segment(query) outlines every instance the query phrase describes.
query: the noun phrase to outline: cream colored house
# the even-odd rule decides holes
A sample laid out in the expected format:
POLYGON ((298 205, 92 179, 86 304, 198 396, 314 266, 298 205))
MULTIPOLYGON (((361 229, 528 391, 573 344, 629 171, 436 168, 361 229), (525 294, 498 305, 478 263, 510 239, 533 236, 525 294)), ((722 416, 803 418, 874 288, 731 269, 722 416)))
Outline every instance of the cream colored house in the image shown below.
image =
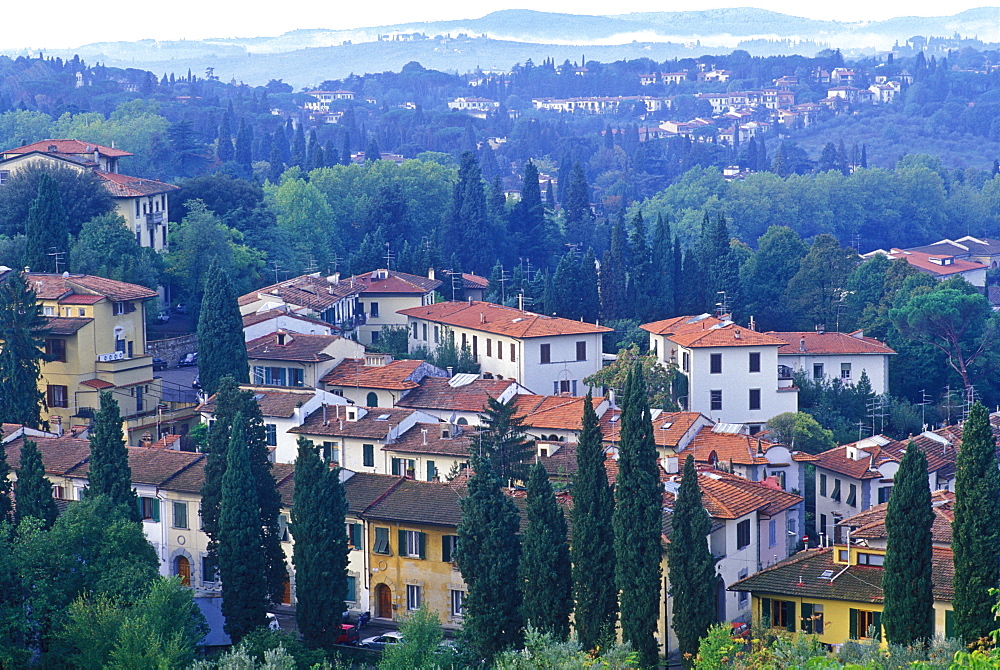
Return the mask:
POLYGON ((364 358, 346 358, 320 379, 326 389, 343 396, 356 405, 368 407, 393 407, 412 390, 417 389, 427 377, 441 378, 447 375, 445 371, 422 360, 393 360, 390 354, 366 353, 364 358))
POLYGON ((429 271, 428 278, 385 269, 377 269, 370 272, 357 275, 341 280, 341 285, 351 290, 358 290, 357 318, 359 322, 359 340, 366 345, 377 344, 383 326, 406 326, 408 322, 407 318, 400 314, 402 310, 423 305, 428 305, 434 303, 434 291, 443 283, 435 278, 433 269, 429 271))
POLYGON ((321 378, 345 358, 356 358, 364 355, 364 347, 354 340, 334 335, 304 334, 280 330, 246 342, 250 370, 251 383, 257 386, 300 387, 317 388, 321 386, 321 378))
POLYGON ((330 334, 350 335, 363 319, 358 316, 357 297, 364 286, 340 282, 339 272, 325 277, 318 272, 293 278, 258 289, 242 296, 238 300, 241 314, 244 318, 245 339, 250 340, 273 331, 273 327, 261 333, 257 324, 274 318, 276 327, 296 332, 313 333, 312 327, 302 322, 293 322, 288 319, 295 316, 318 320, 330 325, 330 334))

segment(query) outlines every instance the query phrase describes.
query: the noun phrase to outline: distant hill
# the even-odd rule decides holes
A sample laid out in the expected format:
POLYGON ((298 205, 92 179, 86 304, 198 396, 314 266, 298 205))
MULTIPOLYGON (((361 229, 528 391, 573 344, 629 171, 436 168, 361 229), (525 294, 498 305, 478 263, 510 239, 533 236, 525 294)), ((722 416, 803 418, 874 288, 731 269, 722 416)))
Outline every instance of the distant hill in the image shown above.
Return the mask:
MULTIPOLYGON (((497 11, 475 19, 397 24, 347 30, 300 29, 277 36, 253 37, 222 37, 196 41, 171 41, 103 42, 67 49, 46 49, 46 54, 72 57, 75 53, 89 61, 114 66, 178 72, 215 67, 217 75, 257 84, 277 77, 301 87, 356 72, 396 70, 411 59, 439 69, 466 71, 478 67, 509 67, 516 62, 547 57, 577 61, 583 56, 604 61, 645 56, 656 59, 727 52, 743 41, 753 41, 766 51, 766 40, 792 40, 805 43, 803 50, 808 56, 822 44, 867 53, 886 49, 915 35, 933 36, 972 35, 988 42, 1000 41, 1000 8, 983 7, 944 17, 900 17, 878 22, 847 22, 812 20, 755 8, 739 8, 676 12, 635 13, 613 16, 574 15, 524 10, 497 11)), ((787 44, 775 44, 774 53, 787 53, 787 44)))

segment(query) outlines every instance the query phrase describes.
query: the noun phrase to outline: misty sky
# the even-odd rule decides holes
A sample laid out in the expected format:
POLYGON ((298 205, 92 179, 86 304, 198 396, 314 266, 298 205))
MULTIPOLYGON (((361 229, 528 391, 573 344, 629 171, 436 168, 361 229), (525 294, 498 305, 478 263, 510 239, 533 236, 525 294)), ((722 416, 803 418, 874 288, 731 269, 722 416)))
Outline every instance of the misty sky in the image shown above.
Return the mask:
POLYGON ((4 12, 4 29, 0 34, 0 49, 25 48, 69 48, 92 42, 147 39, 202 39, 212 37, 245 37, 273 35, 299 28, 345 29, 414 21, 474 18, 499 9, 520 8, 581 14, 624 13, 634 11, 669 11, 753 5, 798 16, 846 21, 876 20, 905 15, 939 15, 956 13, 973 7, 997 5, 997 0, 959 0, 943 3, 920 0, 841 0, 837 2, 803 2, 799 0, 704 0, 700 2, 665 2, 661 0, 627 0, 621 3, 604 0, 557 0, 522 2, 507 0, 427 0, 423 2, 388 0, 361 2, 302 0, 288 4, 249 0, 222 2, 215 0, 182 0, 144 5, 122 0, 105 0, 97 5, 73 0, 49 0, 43 4, 9 1, 4 12))

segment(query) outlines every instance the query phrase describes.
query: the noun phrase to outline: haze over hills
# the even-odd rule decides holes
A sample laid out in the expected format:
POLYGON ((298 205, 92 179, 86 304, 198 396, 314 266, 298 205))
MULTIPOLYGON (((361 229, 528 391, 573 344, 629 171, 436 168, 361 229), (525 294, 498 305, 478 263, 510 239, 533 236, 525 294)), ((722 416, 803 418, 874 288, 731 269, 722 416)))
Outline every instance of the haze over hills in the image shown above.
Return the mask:
POLYGON ((114 66, 178 72, 214 67, 216 75, 257 84, 280 78, 298 87, 356 72, 397 70, 412 59, 435 69, 465 71, 480 67, 510 67, 513 63, 546 58, 578 60, 586 47, 586 57, 604 61, 644 57, 660 60, 725 52, 752 40, 754 53, 785 53, 796 44, 800 53, 810 54, 828 45, 850 52, 873 52, 887 49, 915 35, 951 36, 956 33, 988 42, 1000 41, 1000 8, 984 7, 945 17, 899 17, 877 22, 845 22, 808 19, 755 8, 741 8, 675 12, 632 13, 614 16, 571 15, 525 10, 502 10, 474 19, 397 24, 347 30, 301 29, 275 36, 169 41, 103 42, 62 49, 47 49, 46 54, 72 57, 76 53, 88 61, 114 66))

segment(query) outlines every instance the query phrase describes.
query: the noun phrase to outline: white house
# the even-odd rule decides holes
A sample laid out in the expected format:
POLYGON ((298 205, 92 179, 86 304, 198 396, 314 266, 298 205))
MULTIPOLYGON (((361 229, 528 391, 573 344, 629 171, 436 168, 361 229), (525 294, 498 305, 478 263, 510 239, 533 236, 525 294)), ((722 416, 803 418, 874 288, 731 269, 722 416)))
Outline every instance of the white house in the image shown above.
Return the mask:
POLYGON ((530 393, 527 389, 511 379, 483 379, 473 374, 457 374, 450 378, 432 377, 425 377, 417 387, 407 392, 405 396, 397 402, 397 406, 422 411, 444 421, 463 426, 468 425, 479 426, 479 416, 485 408, 490 397, 504 403, 508 402, 517 395, 530 393))
POLYGON ((364 347, 356 341, 334 335, 305 334, 277 331, 252 340, 246 343, 252 384, 260 386, 300 387, 320 388, 321 378, 344 358, 356 358, 364 355, 364 347))
POLYGON ((981 288, 986 287, 986 273, 988 266, 980 262, 966 258, 961 258, 951 253, 929 253, 918 251, 914 249, 908 250, 893 248, 887 252, 880 249, 864 254, 865 259, 877 254, 885 255, 894 260, 903 259, 918 270, 931 275, 942 281, 954 276, 960 276, 974 286, 981 288))
POLYGON ((407 325, 408 319, 400 314, 407 308, 434 303, 434 291, 443 283, 435 278, 433 269, 429 270, 428 277, 418 276, 386 269, 377 269, 373 271, 349 277, 340 281, 341 286, 358 291, 357 311, 359 323, 359 340, 366 345, 377 344, 384 326, 395 327, 407 325))
POLYGON ((399 311, 409 320, 409 351, 436 348, 447 336, 460 348, 468 348, 484 374, 504 379, 512 379, 536 393, 583 395, 588 391, 583 379, 599 371, 602 365, 602 335, 612 329, 584 322, 545 316, 486 302, 471 301, 430 304, 399 311))
MULTIPOLYGON (((278 310, 304 317, 321 320, 337 330, 330 330, 334 334, 349 334, 360 323, 358 301, 363 286, 341 281, 339 273, 324 277, 319 272, 293 278, 258 289, 242 296, 238 300, 241 315, 246 317, 278 310)), ((301 327, 297 326, 289 329, 296 333, 301 327)), ((244 321, 245 329, 248 322, 244 321)))
POLYGON ((802 372, 815 381, 827 381, 838 379, 845 384, 856 384, 865 372, 875 394, 882 395, 888 391, 888 369, 890 356, 895 355, 893 350, 874 338, 864 336, 863 331, 858 330, 850 333, 819 331, 783 332, 771 331, 766 334, 786 342, 778 350, 778 364, 802 372))
POLYGON ((329 323, 297 314, 288 310, 288 305, 278 308, 244 315, 242 319, 244 332, 244 340, 248 342, 268 334, 274 333, 280 330, 292 333, 327 335, 333 334, 333 327, 329 323))
POLYGON ((321 378, 321 382, 327 390, 342 395, 354 404, 369 407, 393 407, 412 390, 417 388, 426 377, 447 377, 447 372, 422 360, 393 360, 389 354, 367 353, 363 358, 346 358, 321 378))

